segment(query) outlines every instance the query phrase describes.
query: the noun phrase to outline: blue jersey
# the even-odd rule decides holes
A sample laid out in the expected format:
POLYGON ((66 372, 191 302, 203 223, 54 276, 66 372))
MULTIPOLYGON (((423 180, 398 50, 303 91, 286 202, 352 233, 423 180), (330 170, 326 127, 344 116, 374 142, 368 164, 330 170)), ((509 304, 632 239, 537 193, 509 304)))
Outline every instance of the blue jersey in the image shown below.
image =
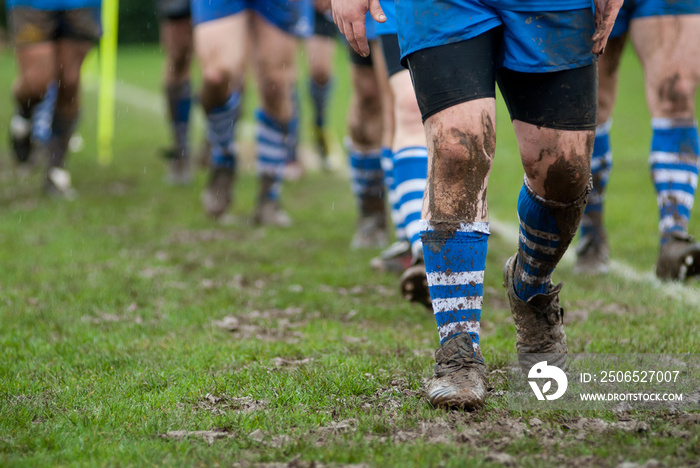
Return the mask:
POLYGON ((380 0, 380 4, 382 8, 387 19, 385 23, 376 23, 376 32, 378 36, 385 35, 393 35, 397 34, 396 8, 394 0, 380 0))
POLYGON ((574 10, 593 7, 593 0, 481 0, 482 2, 499 10, 518 11, 534 12, 539 11, 563 11, 574 10))
POLYGON ((97 8, 101 7, 102 0, 6 0, 7 9, 10 9, 18 7, 27 7, 42 10, 52 11, 69 10, 84 8, 97 8))

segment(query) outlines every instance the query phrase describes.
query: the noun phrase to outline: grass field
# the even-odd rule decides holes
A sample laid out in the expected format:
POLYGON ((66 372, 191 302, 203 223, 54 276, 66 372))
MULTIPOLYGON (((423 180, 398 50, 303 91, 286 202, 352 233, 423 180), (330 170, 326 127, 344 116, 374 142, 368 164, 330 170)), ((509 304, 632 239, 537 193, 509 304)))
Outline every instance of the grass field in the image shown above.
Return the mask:
MULTIPOLYGON (((39 196, 40 173, 19 177, 5 149, 14 63, 8 51, 0 55, 0 366, 0 466, 226 466, 276 462, 280 466, 366 464, 372 466, 620 466, 700 466, 700 415, 668 412, 508 412, 497 383, 499 370, 514 351, 515 333, 500 276, 504 260, 514 252, 515 204, 523 175, 505 108, 499 102, 497 154, 489 191, 490 211, 498 227, 490 240, 481 339, 493 386, 485 409, 471 413, 433 410, 421 394, 422 380, 430 376, 437 339, 434 320, 422 307, 405 303, 398 294, 396 277, 370 272, 367 261, 378 252, 348 251, 356 210, 344 176, 313 173, 285 186, 284 202, 295 222, 290 230, 254 229, 246 221, 252 210, 256 180, 250 171, 239 178, 234 212, 241 221, 233 226, 217 225, 202 214, 198 197, 206 176, 201 172, 192 187, 172 188, 162 182, 164 166, 156 151, 168 144, 159 83, 162 56, 155 46, 120 49, 115 162, 109 167, 98 166, 95 153, 96 87, 87 80, 81 129, 87 145, 68 162, 80 197, 74 203, 49 200, 39 196)), ((624 59, 620 97, 612 135, 616 165, 609 188, 608 216, 614 269, 606 278, 579 278, 571 275, 571 262, 564 262, 554 279, 566 281, 563 295, 570 352, 643 353, 700 353, 700 284, 662 285, 651 275, 657 250, 655 197, 646 165, 650 132, 639 63, 629 50, 624 59)), ((333 134, 342 138, 348 99, 347 64, 339 55, 336 94, 331 110, 333 134)), ((690 232, 700 236, 700 209, 696 206, 690 232)))

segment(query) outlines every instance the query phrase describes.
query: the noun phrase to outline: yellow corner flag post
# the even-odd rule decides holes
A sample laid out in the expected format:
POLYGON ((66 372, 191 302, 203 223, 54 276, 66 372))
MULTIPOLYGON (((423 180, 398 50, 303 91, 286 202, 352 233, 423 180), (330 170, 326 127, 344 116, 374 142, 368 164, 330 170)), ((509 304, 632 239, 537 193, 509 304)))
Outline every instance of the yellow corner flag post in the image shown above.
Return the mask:
POLYGON ((103 35, 100 41, 100 78, 98 108, 97 137, 98 158, 99 164, 108 165, 112 162, 115 119, 115 92, 117 49, 118 7, 119 0, 103 0, 102 7, 102 15, 103 35))

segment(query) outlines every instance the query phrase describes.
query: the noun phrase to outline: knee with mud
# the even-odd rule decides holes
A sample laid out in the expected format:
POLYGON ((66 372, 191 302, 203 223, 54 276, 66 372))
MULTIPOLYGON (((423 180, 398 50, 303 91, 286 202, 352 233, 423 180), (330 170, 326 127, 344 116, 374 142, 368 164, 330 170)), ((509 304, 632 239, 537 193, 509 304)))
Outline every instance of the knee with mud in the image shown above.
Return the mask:
POLYGON ((452 128, 445 132, 439 132, 433 136, 429 136, 429 145, 432 145, 432 156, 429 169, 430 175, 427 189, 428 209, 433 218, 471 221, 486 218, 486 186, 493 160, 493 152, 489 140, 475 133, 468 133, 456 128, 452 128))

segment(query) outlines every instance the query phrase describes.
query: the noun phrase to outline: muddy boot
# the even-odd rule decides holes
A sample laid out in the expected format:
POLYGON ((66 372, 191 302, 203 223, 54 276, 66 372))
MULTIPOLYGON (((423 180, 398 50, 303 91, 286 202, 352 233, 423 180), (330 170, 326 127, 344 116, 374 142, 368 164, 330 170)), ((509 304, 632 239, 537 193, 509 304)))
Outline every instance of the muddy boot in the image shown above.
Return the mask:
POLYGON ((232 191, 235 174, 233 169, 229 168, 210 168, 209 180, 205 189, 202 193, 201 198, 202 204, 205 212, 214 218, 219 219, 225 213, 232 201, 232 191))
POLYGON ((609 248, 606 235, 601 237, 591 235, 582 237, 576 249, 576 262, 573 269, 574 274, 593 275, 604 274, 608 272, 609 268, 609 248))
POLYGON ((554 365, 563 369, 566 362, 567 345, 563 322, 564 309, 560 307, 558 295, 563 286, 563 282, 555 286, 550 283, 549 294, 538 294, 525 301, 519 298, 514 290, 513 281, 514 271, 517 258, 517 252, 505 263, 503 284, 506 289, 516 328, 516 345, 519 363, 523 372, 527 374, 532 366, 538 362, 546 360, 549 365, 554 365))
POLYGON ((77 193, 72 185, 70 173, 65 169, 57 167, 51 167, 47 172, 43 188, 44 194, 53 198, 60 198, 68 200, 73 200, 77 197, 77 193))
POLYGON ((270 198, 269 194, 274 190, 274 185, 278 183, 273 176, 262 176, 261 181, 260 190, 258 198, 258 202, 252 220, 253 224, 259 226, 264 226, 289 227, 292 223, 288 214, 282 209, 278 200, 270 198))
POLYGON ((291 226, 292 222, 289 216, 281 207, 278 201, 274 200, 268 200, 258 204, 253 216, 253 224, 259 226, 265 226, 287 227, 291 226))
POLYGON ((700 244, 693 237, 686 233, 682 232, 672 232, 667 234, 668 239, 660 249, 656 267, 656 274, 658 278, 665 280, 678 280, 682 281, 693 276, 700 275, 700 244))
POLYGON ((357 223, 357 227, 350 246, 353 249, 369 249, 386 247, 388 243, 388 239, 386 217, 386 209, 383 197, 365 197, 361 202, 360 213, 360 217, 357 223))
POLYGON ((188 185, 192 180, 192 175, 190 162, 190 158, 185 154, 183 154, 175 149, 168 149, 163 151, 163 155, 168 164, 168 171, 164 181, 171 185, 188 185))
POLYGON ((407 241, 397 241, 380 253, 380 255, 370 260, 370 267, 377 272, 387 272, 400 274, 410 267, 412 262, 411 244, 407 241))
POLYGON ((580 226, 586 234, 582 236, 576 249, 576 262, 573 269, 573 273, 588 275, 604 274, 608 272, 609 253, 609 249, 607 233, 603 224, 602 213, 596 212, 584 214, 581 221, 580 226))
POLYGON ((400 279, 400 287, 402 296, 409 301, 421 304, 427 308, 432 312, 432 305, 426 271, 422 252, 414 260, 412 266, 407 269, 402 275, 400 279))
POLYGON ((471 337, 467 332, 448 338, 435 352, 435 358, 436 362, 433 376, 427 385, 427 395, 431 404, 436 407, 472 410, 482 406, 485 400, 487 383, 485 366, 480 352, 474 352, 471 337))

